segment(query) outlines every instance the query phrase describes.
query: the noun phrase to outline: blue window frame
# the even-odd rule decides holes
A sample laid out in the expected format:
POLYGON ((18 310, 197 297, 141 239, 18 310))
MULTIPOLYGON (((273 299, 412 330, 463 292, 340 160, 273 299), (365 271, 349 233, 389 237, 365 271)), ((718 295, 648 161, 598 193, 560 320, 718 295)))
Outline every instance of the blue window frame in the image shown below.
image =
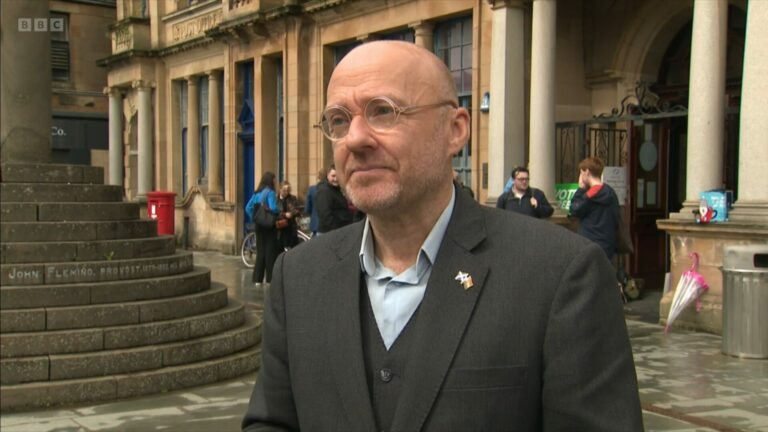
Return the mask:
POLYGON ((187 117, 188 109, 187 103, 188 97, 188 89, 186 80, 179 80, 179 98, 180 120, 181 153, 181 176, 182 192, 185 194, 188 188, 187 179, 187 133, 188 121, 187 117))
POLYGON ((209 127, 208 122, 208 115, 209 109, 208 105, 209 99, 209 83, 207 75, 199 78, 199 120, 200 128, 199 132, 200 142, 200 152, 199 156, 200 160, 199 164, 200 168, 200 178, 199 183, 207 183, 208 151, 208 131, 209 127))

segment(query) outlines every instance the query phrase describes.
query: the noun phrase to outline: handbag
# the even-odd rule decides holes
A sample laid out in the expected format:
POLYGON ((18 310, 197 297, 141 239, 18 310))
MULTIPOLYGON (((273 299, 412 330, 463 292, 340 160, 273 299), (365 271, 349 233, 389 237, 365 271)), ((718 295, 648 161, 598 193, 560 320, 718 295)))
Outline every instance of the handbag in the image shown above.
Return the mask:
POLYGON ((286 228, 289 224, 289 220, 284 218, 281 218, 276 221, 275 226, 278 230, 286 228))
POLYGON ((263 196, 260 204, 253 217, 253 221, 258 227, 263 228, 275 228, 277 220, 277 215, 271 212, 264 202, 264 198, 263 196))

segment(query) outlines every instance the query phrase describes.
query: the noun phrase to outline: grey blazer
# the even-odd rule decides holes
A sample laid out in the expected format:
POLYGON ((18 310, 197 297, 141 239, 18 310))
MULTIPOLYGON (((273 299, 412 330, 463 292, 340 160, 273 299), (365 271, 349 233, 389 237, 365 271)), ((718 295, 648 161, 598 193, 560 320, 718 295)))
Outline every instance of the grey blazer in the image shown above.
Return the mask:
MULTIPOLYGON (((415 328, 403 386, 392 423, 393 431, 642 431, 643 426, 633 361, 614 271, 597 245, 553 224, 504 211, 482 207, 464 194, 457 193, 455 208, 431 274, 415 328), (466 290, 454 279, 459 271, 472 275, 474 286, 466 290)), ((362 348, 359 300, 362 280, 359 258, 363 224, 357 223, 315 239, 282 255, 275 266, 274 278, 266 299, 262 346, 262 365, 243 423, 244 430, 360 431, 377 430, 367 386, 362 348)))

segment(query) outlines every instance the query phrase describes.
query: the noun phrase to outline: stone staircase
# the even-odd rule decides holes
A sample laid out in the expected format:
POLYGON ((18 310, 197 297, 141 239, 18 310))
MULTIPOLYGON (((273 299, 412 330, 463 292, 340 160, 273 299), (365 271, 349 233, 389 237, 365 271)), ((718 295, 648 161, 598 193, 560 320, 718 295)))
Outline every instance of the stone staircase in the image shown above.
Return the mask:
POLYGON ((226 286, 211 282, 209 269, 194 266, 192 253, 176 250, 174 236, 158 236, 154 220, 141 220, 139 203, 122 202, 121 187, 103 185, 103 169, 94 167, 45 164, 1 164, 0 177, 0 410, 5 412, 125 398, 168 391, 225 380, 254 371, 259 366, 260 320, 246 316, 243 303, 228 298, 226 286))

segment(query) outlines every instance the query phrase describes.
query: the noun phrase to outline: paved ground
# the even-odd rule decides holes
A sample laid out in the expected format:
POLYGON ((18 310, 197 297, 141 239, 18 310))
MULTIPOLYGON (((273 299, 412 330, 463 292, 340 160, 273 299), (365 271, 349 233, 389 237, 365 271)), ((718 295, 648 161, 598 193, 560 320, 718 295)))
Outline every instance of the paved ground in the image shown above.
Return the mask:
MULTIPOLYGON (((665 335, 657 324, 659 292, 650 292, 639 300, 629 303, 625 308, 638 376, 646 431, 768 431, 768 360, 743 360, 720 354, 720 337, 707 334, 678 331, 665 335)), ((1 432, 75 431, 237 431, 254 382, 255 374, 223 383, 160 395, 98 405, 34 412, 3 415, 0 419, 1 432)), ((228 284, 231 296, 245 300, 251 313, 259 314, 263 290, 249 286, 250 274, 236 256, 227 256, 212 252, 195 253, 195 264, 211 267, 214 280, 228 284)))

